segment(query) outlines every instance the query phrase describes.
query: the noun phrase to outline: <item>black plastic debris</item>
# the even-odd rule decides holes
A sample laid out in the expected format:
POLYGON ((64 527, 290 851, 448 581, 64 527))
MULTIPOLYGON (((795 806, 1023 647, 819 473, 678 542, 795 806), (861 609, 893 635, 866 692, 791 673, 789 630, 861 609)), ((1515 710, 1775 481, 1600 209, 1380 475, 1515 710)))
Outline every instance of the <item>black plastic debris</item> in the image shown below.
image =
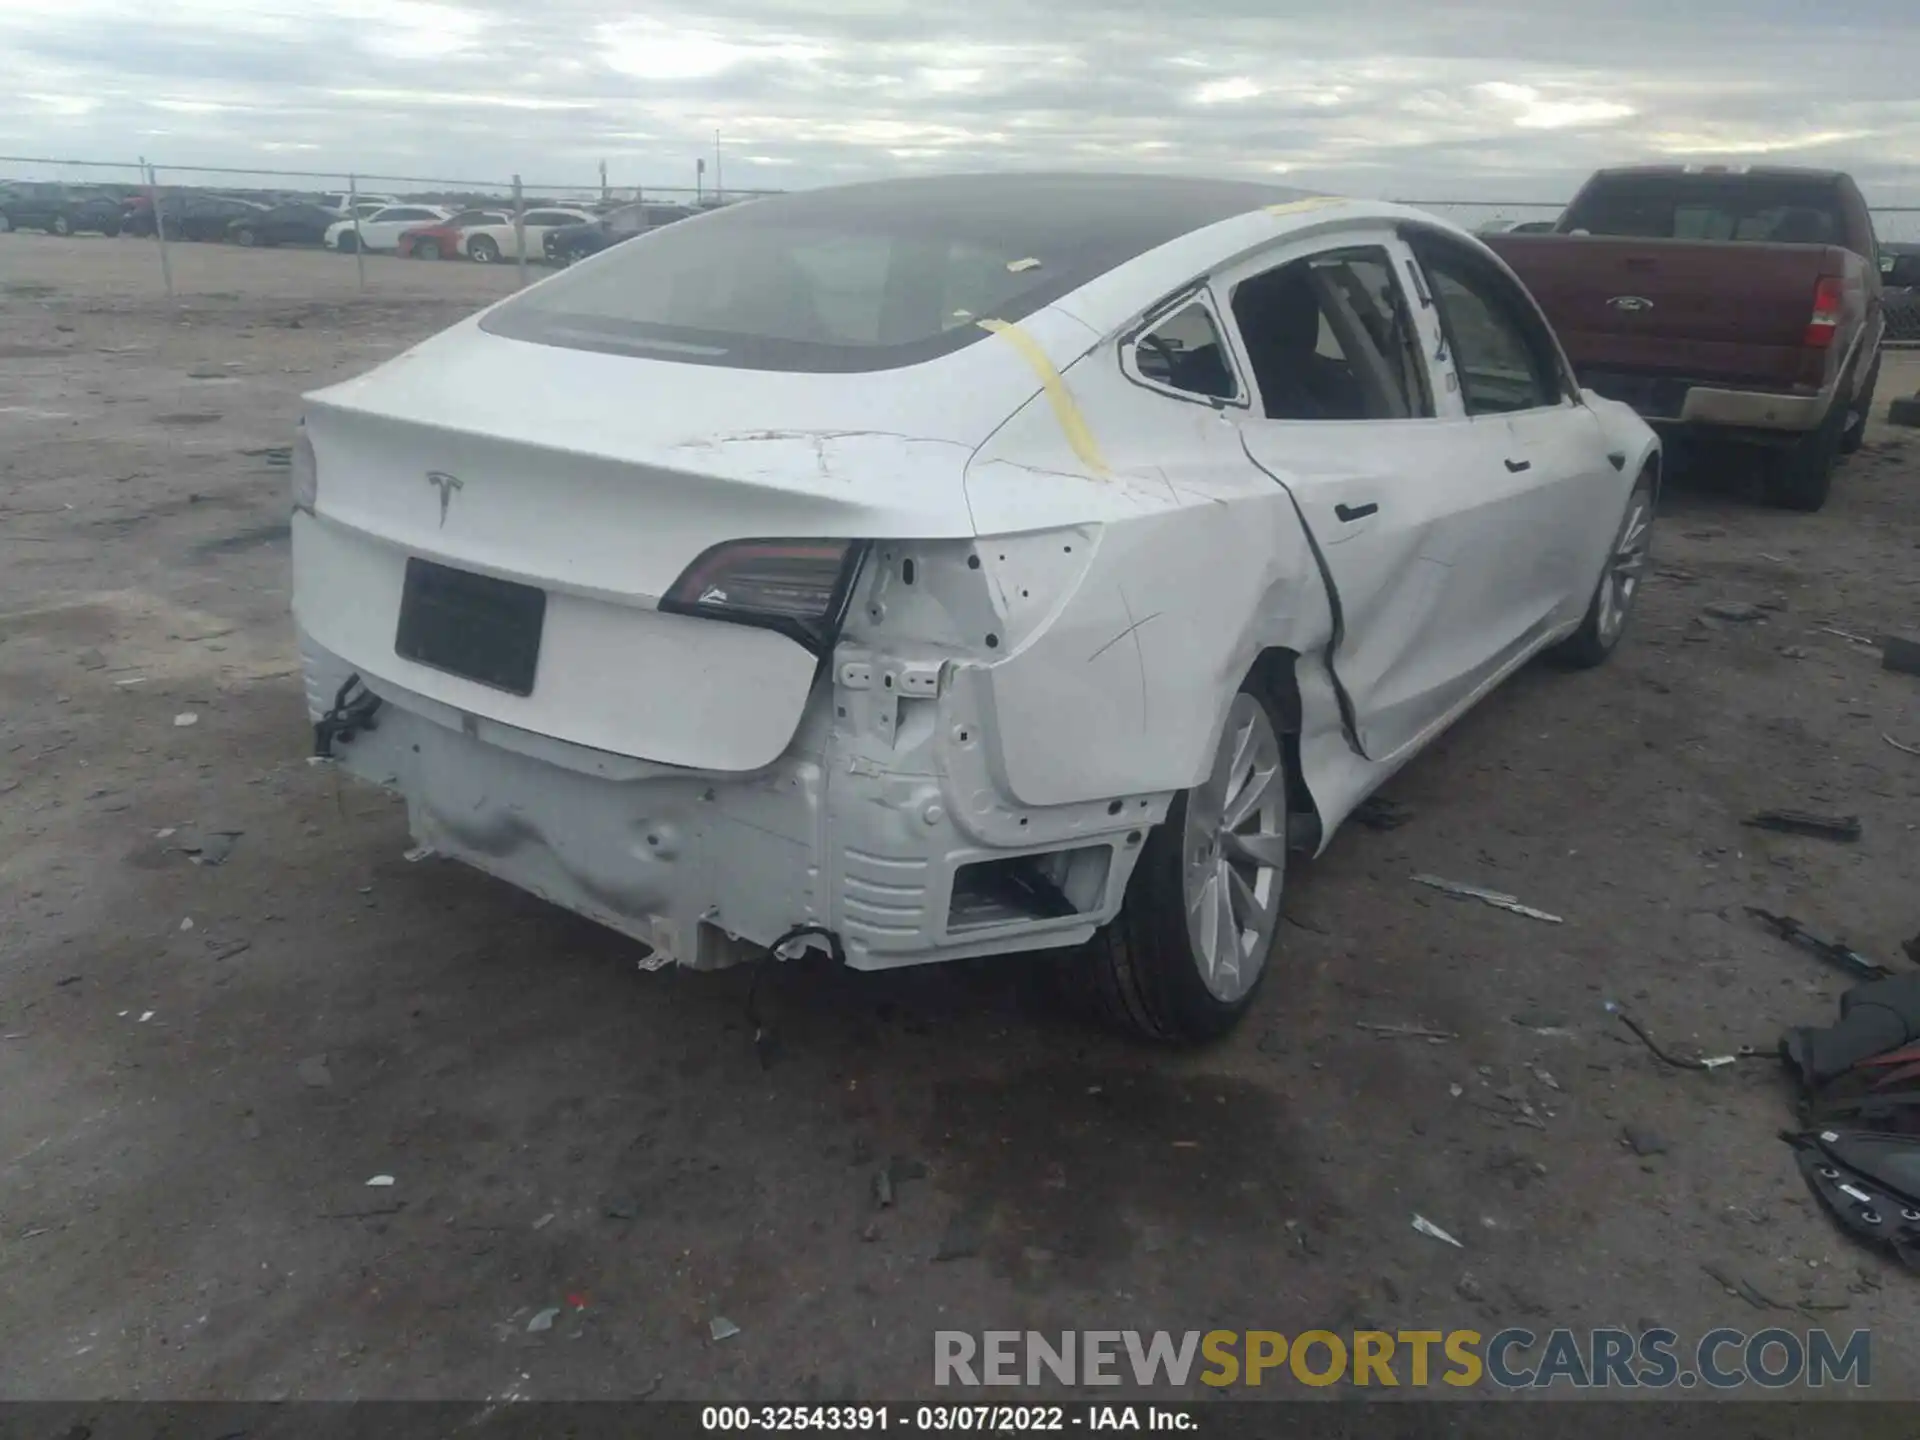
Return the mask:
POLYGON ((1790 810, 1767 810, 1747 817, 1742 823, 1749 827, 1851 843, 1861 839, 1862 829, 1858 816, 1835 816, 1790 810))
POLYGON ((1865 1243, 1888 1250, 1909 1269, 1920 1270, 1920 1197, 1911 1192, 1920 1188, 1920 1140, 1830 1130, 1783 1136, 1793 1148, 1800 1173, 1819 1202, 1846 1232, 1865 1243), (1884 1182, 1889 1173, 1903 1178, 1899 1189, 1884 1182))
POLYGON ((1842 943, 1826 939, 1809 930, 1795 917, 1775 914, 1749 905, 1747 913, 1782 938, 1805 949, 1827 963, 1859 979, 1870 980, 1884 979, 1892 972, 1842 943))
POLYGON ((1896 1052, 1920 1040, 1920 972, 1909 972, 1852 987, 1839 998, 1840 1020, 1825 1027, 1800 1026, 1787 1030, 1780 1043, 1782 1057, 1795 1069, 1808 1093, 1817 1093, 1822 1086, 1862 1064, 1896 1052))

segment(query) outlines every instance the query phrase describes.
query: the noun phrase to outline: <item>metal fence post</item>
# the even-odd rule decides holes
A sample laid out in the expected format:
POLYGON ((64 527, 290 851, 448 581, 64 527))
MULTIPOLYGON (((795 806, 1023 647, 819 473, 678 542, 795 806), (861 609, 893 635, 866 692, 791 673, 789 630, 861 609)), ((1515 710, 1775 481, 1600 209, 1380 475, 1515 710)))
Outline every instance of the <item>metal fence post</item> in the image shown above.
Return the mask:
POLYGON ((522 179, 516 173, 512 178, 517 275, 517 287, 523 288, 526 283, 526 251, 522 179))
POLYGON ((155 234, 160 256, 166 294, 170 299, 174 297, 175 292, 161 201, 161 193, 157 184, 155 167, 149 164, 141 156, 140 163, 143 170, 149 202, 155 225, 155 234))
POLYGON ((364 262, 365 247, 360 225, 360 219, 357 195, 357 177, 349 175, 348 207, 355 239, 354 248, 358 288, 363 291, 366 289, 364 262))

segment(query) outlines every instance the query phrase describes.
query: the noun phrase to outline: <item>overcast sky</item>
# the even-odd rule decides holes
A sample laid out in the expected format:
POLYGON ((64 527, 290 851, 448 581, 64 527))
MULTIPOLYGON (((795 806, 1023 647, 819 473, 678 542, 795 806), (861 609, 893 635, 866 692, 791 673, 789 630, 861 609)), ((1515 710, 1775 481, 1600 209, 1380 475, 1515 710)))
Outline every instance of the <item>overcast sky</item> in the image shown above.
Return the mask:
POLYGON ((1169 167, 1396 198, 1562 199, 1592 166, 1640 157, 1845 165, 1881 203, 1920 200, 1920 0, 1260 0, 651 0, 246 0, 0 0, 0 153, 268 166, 579 184, 606 159, 614 184, 691 184, 695 159, 721 131, 727 185, 790 187, 925 169, 1169 167))

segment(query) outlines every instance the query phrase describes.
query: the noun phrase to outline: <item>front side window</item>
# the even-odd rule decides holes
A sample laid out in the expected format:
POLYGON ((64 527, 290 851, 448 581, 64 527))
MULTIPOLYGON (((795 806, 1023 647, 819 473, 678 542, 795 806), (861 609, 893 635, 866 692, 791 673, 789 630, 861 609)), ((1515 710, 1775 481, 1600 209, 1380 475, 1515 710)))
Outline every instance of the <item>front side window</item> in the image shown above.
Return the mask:
POLYGON ((1207 399, 1231 400, 1238 397, 1238 387, 1223 339, 1209 307, 1195 300, 1165 317, 1132 343, 1133 366, 1141 378, 1158 385, 1207 399))
POLYGON ((1492 268, 1450 248, 1424 248, 1420 256, 1444 326, 1467 412, 1471 415, 1506 413, 1553 406, 1562 396, 1550 338, 1515 284, 1492 268))
POLYGON ((1388 253, 1374 246, 1325 253, 1286 264, 1242 282, 1234 288, 1233 310, 1267 417, 1278 420, 1390 420, 1431 416, 1424 367, 1388 253))

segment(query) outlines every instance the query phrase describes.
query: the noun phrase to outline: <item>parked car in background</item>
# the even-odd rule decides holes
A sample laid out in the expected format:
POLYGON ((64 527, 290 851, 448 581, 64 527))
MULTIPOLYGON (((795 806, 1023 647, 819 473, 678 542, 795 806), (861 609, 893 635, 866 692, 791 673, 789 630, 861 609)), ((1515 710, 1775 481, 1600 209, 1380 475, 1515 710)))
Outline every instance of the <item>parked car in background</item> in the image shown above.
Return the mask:
POLYGON ((348 192, 324 192, 316 198, 316 204, 331 211, 336 219, 348 218, 350 199, 363 218, 382 208, 401 203, 398 198, 388 195, 360 193, 355 197, 348 192))
POLYGON ((519 293, 367 374, 308 396, 293 459, 293 602, 315 735, 348 772, 403 793, 416 841, 639 938, 656 964, 708 967, 810 946, 860 970, 1055 948, 1091 1005, 1146 1036, 1191 1043, 1222 1034, 1245 1014, 1280 945, 1289 852, 1316 853, 1366 796, 1534 654, 1597 666, 1619 643, 1642 575, 1660 473, 1656 436, 1626 405, 1580 394, 1551 328, 1513 275, 1466 231, 1402 206, 1180 176, 997 175, 888 181, 777 196, 673 226, 519 293))
POLYGON ((511 224, 511 214, 500 210, 470 209, 457 212, 446 220, 435 224, 403 231, 398 238, 396 252, 402 258, 416 258, 428 260, 466 258, 462 247, 464 230, 469 226, 511 224))
POLYGON ((1503 220, 1495 220, 1478 227, 1476 233, 1482 235, 1551 233, 1555 228, 1556 222, 1552 220, 1531 220, 1525 221, 1503 220))
POLYGON ((545 235, 555 231, 592 222, 594 217, 586 210, 555 207, 537 207, 525 210, 520 227, 516 227, 510 213, 504 217, 504 222, 470 226, 462 234, 462 249, 467 258, 478 263, 490 263, 519 257, 519 234, 524 233, 528 257, 545 255, 545 235))
POLYGON ((225 196, 200 195, 185 197, 176 217, 170 214, 168 221, 168 238, 191 241, 217 241, 226 239, 234 222, 245 219, 257 219, 267 212, 268 207, 258 202, 225 196))
POLYGON ((1493 235, 1487 241, 1528 285, 1561 335, 1584 386, 1627 403, 1665 430, 1694 441, 1731 441, 1765 448, 1765 489, 1773 504, 1815 511, 1826 502, 1837 457, 1860 446, 1875 392, 1884 327, 1881 271, 1871 217, 1853 179, 1837 171, 1794 168, 1651 166, 1603 170, 1585 184, 1550 235, 1493 235))
POLYGON ((122 212, 119 200, 103 192, 49 183, 25 182, 0 186, 0 233, 21 229, 39 229, 58 235, 92 232, 115 236, 122 230, 122 212))
POLYGON ((681 205, 639 202, 614 209, 587 222, 547 232, 543 237, 544 256, 549 262, 565 265, 653 229, 688 218, 696 213, 692 208, 681 205))
POLYGON ((358 220, 346 219, 335 221, 325 232, 324 243, 328 247, 350 253, 361 246, 370 251, 391 251, 396 250, 400 234, 407 230, 446 220, 452 212, 440 206, 410 205, 385 206, 358 220))
POLYGON ((336 218, 330 210, 311 202, 294 202, 272 206, 254 215, 237 216, 228 222, 228 239, 242 247, 273 246, 285 244, 317 245, 323 242, 326 232, 336 218))

